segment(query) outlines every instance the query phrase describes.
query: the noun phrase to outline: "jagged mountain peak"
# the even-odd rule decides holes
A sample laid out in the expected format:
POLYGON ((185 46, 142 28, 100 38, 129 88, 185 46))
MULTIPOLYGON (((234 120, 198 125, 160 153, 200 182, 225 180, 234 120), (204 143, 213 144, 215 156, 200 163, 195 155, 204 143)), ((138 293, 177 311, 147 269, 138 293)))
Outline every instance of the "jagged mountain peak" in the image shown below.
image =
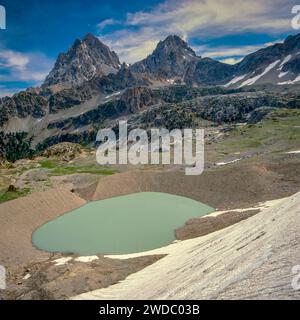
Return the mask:
POLYGON ((187 67, 190 63, 194 61, 198 61, 201 57, 197 57, 196 53, 190 48, 186 42, 176 35, 170 35, 164 40, 159 42, 156 47, 154 51, 148 57, 141 61, 134 64, 130 67, 133 72, 144 73, 150 74, 156 78, 163 79, 170 81, 182 80, 184 76, 187 67))
POLYGON ((73 44, 66 53, 60 53, 52 70, 47 77, 43 86, 62 85, 77 85, 89 80, 95 76, 102 76, 111 73, 115 73, 119 70, 121 65, 118 57, 116 53, 112 51, 96 37, 89 32, 83 39, 76 39, 73 44))
POLYGON ((92 33, 88 33, 84 36, 83 40, 84 42, 88 42, 97 41, 102 42, 98 39, 100 38, 95 37, 92 33))
POLYGON ((158 51, 163 49, 174 50, 185 50, 187 51, 194 56, 196 56, 196 54, 193 49, 191 49, 188 45, 186 41, 185 41, 177 35, 168 35, 164 40, 159 42, 156 48, 158 51))
POLYGON ((110 48, 106 45, 97 37, 90 33, 87 33, 81 41, 81 44, 86 45, 92 48, 99 48, 103 50, 103 51, 112 52, 110 53, 116 54, 115 52, 110 50, 110 48))

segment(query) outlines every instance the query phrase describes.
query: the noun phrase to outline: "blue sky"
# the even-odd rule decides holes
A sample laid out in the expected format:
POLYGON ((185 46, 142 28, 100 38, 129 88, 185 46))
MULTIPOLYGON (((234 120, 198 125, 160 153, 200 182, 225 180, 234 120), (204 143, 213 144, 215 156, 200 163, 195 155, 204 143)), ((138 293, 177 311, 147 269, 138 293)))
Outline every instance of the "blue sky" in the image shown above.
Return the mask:
POLYGON ((293 16, 291 10, 296 1, 292 0, 163 0, 142 0, 138 1, 104 0, 0 0, 0 4, 6 8, 7 30, 0 30, 0 96, 14 93, 30 86, 35 86, 40 84, 53 65, 58 53, 67 50, 76 38, 82 37, 88 32, 93 33, 118 53, 121 60, 131 63, 141 59, 151 52, 155 47, 158 41, 170 34, 177 34, 184 38, 199 55, 212 57, 228 63, 234 63, 245 55, 271 43, 284 39, 287 35, 297 33, 291 27, 290 22, 293 16))

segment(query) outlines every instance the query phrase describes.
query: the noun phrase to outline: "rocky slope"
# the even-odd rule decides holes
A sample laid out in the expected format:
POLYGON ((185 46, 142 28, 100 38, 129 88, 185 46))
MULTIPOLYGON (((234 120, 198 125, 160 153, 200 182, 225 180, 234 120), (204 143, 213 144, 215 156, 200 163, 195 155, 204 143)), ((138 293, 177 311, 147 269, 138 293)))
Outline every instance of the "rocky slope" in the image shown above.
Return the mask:
POLYGON ((121 96, 118 104, 120 108, 125 109, 129 112, 132 113, 136 113, 140 111, 144 108, 155 104, 155 99, 153 91, 147 87, 132 87, 134 88, 129 88, 125 90, 123 94, 121 96))
POLYGON ((46 114, 48 103, 47 99, 43 97, 33 93, 26 91, 15 95, 12 98, 8 97, 0 98, 0 127, 4 125, 7 121, 13 117, 25 118, 30 115, 35 118, 41 118, 46 114))
POLYGON ((205 85, 221 85, 225 84, 232 79, 232 75, 235 69, 235 67, 231 65, 225 64, 215 60, 208 58, 203 58, 196 62, 189 64, 184 77, 184 82, 189 85, 198 85, 196 86, 205 85))
POLYGON ((237 87, 242 86, 247 86, 255 84, 270 83, 280 85, 300 83, 300 34, 287 37, 283 43, 278 43, 263 49, 261 49, 247 56, 240 62, 234 66, 233 79, 226 84, 237 87))

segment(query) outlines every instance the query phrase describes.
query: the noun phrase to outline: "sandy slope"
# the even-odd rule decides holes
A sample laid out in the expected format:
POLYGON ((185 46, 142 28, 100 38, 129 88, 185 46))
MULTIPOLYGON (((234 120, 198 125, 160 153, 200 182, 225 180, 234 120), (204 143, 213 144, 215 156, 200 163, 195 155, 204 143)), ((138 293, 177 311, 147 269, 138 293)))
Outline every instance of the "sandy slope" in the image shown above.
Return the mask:
POLYGON ((282 198, 293 194, 299 190, 300 182, 300 169, 299 162, 289 162, 291 163, 269 164, 241 164, 221 167, 215 170, 206 170, 199 176, 187 176, 182 172, 150 171, 132 171, 116 174, 112 176, 104 177, 100 180, 91 200, 98 200, 135 192, 150 191, 163 192, 188 197, 202 202, 219 209, 223 210, 239 208, 247 208, 264 201, 282 198))
POLYGON ((274 202, 273 206, 244 221, 206 236, 180 242, 167 247, 168 255, 154 264, 130 276, 122 282, 105 289, 101 289, 77 296, 75 299, 210 299, 214 298, 261 299, 267 298, 292 299, 300 299, 300 291, 295 291, 291 285, 293 277, 292 267, 300 264, 300 192, 290 197, 274 202))
POLYGON ((0 264, 5 266, 16 265, 20 263, 31 261, 31 259, 37 259, 46 257, 50 254, 38 250, 33 247, 31 241, 32 232, 42 224, 78 207, 87 202, 64 188, 59 188, 32 194, 15 200, 9 201, 0 205, 0 224, 1 228, 0 239, 0 264))

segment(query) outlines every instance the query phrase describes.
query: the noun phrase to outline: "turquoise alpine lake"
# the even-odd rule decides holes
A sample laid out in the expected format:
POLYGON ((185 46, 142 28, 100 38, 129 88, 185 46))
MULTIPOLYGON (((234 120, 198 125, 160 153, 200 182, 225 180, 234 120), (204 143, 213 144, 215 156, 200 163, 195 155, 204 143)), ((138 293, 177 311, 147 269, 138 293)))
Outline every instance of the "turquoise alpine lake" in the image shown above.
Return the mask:
POLYGON ((197 201, 184 197, 164 193, 150 192, 142 192, 98 201, 92 201, 41 226, 32 234, 32 242, 38 248, 49 252, 72 253, 83 255, 104 254, 124 254, 145 251, 161 247, 170 243, 175 239, 175 230, 180 227, 191 218, 205 215, 214 211, 214 208, 197 201))

